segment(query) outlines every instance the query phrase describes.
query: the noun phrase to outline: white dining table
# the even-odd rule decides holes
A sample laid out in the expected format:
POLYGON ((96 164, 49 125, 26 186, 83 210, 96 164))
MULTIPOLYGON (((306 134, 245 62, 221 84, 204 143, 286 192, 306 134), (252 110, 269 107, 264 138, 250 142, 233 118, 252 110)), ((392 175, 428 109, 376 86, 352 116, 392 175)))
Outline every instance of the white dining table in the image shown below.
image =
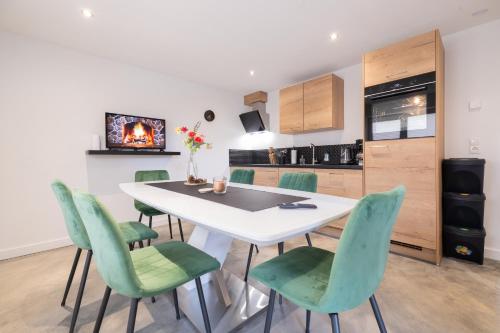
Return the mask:
MULTIPOLYGON (((304 197, 300 203, 311 203, 316 205, 318 209, 284 209, 273 207, 253 212, 229 206, 201 198, 147 185, 149 182, 120 183, 121 190, 133 198, 168 214, 174 215, 195 225, 190 237, 188 243, 215 257, 220 263, 222 267, 231 248, 232 241, 236 239, 261 246, 274 245, 296 237, 301 237, 349 214, 358 200, 336 196, 271 187, 230 183, 229 186, 304 197)), ((267 306, 268 296, 229 272, 222 270, 202 278, 213 333, 214 332, 229 332, 238 328, 247 320, 264 310, 267 306)), ((183 312, 199 330, 203 331, 203 322, 193 283, 188 283, 179 289, 179 303, 183 312)))

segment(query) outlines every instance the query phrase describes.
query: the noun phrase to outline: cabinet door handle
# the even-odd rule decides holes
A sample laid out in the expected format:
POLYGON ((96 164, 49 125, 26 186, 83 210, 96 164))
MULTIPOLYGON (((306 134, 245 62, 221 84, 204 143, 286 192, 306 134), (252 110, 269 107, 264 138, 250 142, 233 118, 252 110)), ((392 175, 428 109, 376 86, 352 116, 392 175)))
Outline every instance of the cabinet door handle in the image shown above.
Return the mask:
POLYGON ((388 148, 388 146, 386 145, 373 145, 369 146, 369 148, 388 148))
POLYGON ((391 74, 386 76, 388 78, 397 77, 395 76, 400 76, 400 75, 408 73, 408 70, 405 70, 403 71, 391 74))

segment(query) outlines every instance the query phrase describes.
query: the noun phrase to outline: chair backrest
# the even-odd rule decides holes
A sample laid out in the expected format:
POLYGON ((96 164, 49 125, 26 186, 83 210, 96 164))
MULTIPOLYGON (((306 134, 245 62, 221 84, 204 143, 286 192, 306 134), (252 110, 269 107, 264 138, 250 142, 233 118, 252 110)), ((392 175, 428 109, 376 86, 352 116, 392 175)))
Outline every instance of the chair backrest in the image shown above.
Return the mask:
POLYGON ((89 237, 98 271, 105 282, 109 287, 121 294, 131 297, 140 297, 140 289, 141 284, 137 277, 128 248, 116 222, 103 206, 93 195, 75 191, 73 194, 75 204, 86 228, 89 237))
POLYGON ((335 308, 335 312, 345 311, 356 307, 367 300, 375 292, 383 278, 390 245, 390 237, 406 191, 405 186, 399 186, 388 192, 370 194, 361 199, 351 213, 348 221, 339 241, 331 269, 330 282, 320 303, 327 309, 335 308))
POLYGON ((278 187, 283 188, 302 191, 315 192, 317 191, 317 175, 313 173, 307 172, 299 172, 295 173, 286 173, 282 175, 279 181, 278 187))
POLYGON ((253 185, 255 172, 253 169, 236 169, 231 172, 230 180, 229 181, 234 183, 238 183, 245 184, 253 185))
MULTIPOLYGON (((162 180, 168 180, 170 179, 169 174, 167 170, 140 170, 135 172, 135 182, 157 181, 162 180)), ((135 208, 139 210, 145 206, 144 204, 139 201, 135 200, 134 199, 134 204, 135 208)))
POLYGON ((56 179, 51 185, 53 191, 58 201, 60 207, 63 213, 65 223, 67 231, 71 239, 76 246, 82 249, 90 249, 91 245, 84 225, 74 203, 71 190, 62 182, 56 179))

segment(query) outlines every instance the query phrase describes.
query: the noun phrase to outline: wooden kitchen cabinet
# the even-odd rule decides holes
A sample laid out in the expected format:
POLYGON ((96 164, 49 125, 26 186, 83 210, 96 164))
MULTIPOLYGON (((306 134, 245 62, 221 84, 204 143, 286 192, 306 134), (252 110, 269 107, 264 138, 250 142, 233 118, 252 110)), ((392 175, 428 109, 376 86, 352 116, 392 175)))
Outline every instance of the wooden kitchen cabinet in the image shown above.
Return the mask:
POLYGON ((306 173, 314 173, 315 171, 314 169, 304 168, 281 168, 280 166, 279 171, 279 178, 281 179, 282 176, 286 173, 301 173, 299 172, 306 173))
POLYGON ((254 185, 269 186, 276 186, 278 185, 279 177, 279 173, 278 168, 270 168, 267 167, 263 168, 254 168, 255 172, 254 179, 254 185))
POLYGON ((351 198, 358 199, 362 197, 363 193, 363 187, 362 170, 336 169, 315 169, 315 172, 318 178, 318 187, 317 192, 327 194, 351 198))
POLYGON ((303 109, 304 114, 303 127, 305 131, 324 129, 342 129, 344 125, 344 83, 342 79, 332 74, 305 82, 304 85, 304 104, 303 109))
POLYGON ((436 70, 436 39, 437 31, 432 31, 380 49, 365 54, 363 63, 364 65, 364 87, 368 87, 379 84, 434 71, 436 70))
POLYGON ((364 160, 366 165, 373 168, 386 168, 388 169, 400 167, 408 167, 435 168, 436 162, 434 157, 436 153, 436 140, 433 136, 426 138, 419 138, 404 140, 393 140, 371 141, 366 142, 364 147, 364 160))
POLYGON ((303 87, 302 83, 297 85, 291 86, 280 90, 280 133, 298 133, 303 131, 303 122, 304 118, 303 109, 303 87))

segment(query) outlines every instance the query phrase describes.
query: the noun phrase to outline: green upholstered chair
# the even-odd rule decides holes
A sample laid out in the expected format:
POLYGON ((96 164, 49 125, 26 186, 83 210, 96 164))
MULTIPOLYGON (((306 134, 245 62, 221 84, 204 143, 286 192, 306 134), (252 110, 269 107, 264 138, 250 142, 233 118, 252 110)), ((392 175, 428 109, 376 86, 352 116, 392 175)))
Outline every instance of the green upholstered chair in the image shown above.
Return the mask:
POLYGON ((401 186, 387 192, 368 195, 361 199, 350 215, 349 219, 339 241, 336 253, 313 247, 302 247, 294 249, 257 266, 251 270, 250 275, 271 289, 265 328, 264 332, 270 332, 276 291, 299 306, 306 309, 306 332, 309 332, 310 316, 311 311, 330 314, 333 333, 340 333, 340 328, 338 314, 356 307, 369 299, 381 332, 387 332, 374 294, 383 278, 390 245, 390 236, 405 194, 405 188, 401 186))
MULTIPOLYGON (((135 181, 138 182, 157 181, 170 179, 168 171, 164 170, 142 170, 140 171, 136 171, 135 176, 135 181)), ((152 217, 166 214, 137 200, 134 200, 134 205, 136 209, 140 212, 139 218, 139 222, 142 222, 143 215, 149 217, 149 227, 152 228, 152 217)), ((177 218, 181 239, 184 242, 184 238, 182 226, 180 218, 177 218)), ((172 227, 171 218, 170 214, 167 214, 168 218, 169 227, 170 235, 170 239, 173 239, 172 227)), ((151 243, 151 240, 148 240, 148 247, 151 243)))
POLYGON ((230 179, 229 181, 235 183, 246 184, 253 185, 255 172, 253 169, 236 169, 231 172, 230 179))
MULTIPOLYGON (((73 201, 72 192, 63 182, 56 180, 51 185, 63 213, 64 219, 69 236, 77 248, 71 270, 68 279, 61 304, 61 306, 65 306, 66 301, 74 276, 82 250, 86 250, 87 254, 76 301, 73 311, 70 332, 74 331, 85 286, 92 255, 92 248, 84 225, 73 201)), ((159 237, 156 232, 140 223, 136 222, 125 222, 118 225, 119 231, 124 239, 126 244, 129 244, 129 249, 133 249, 133 243, 138 242, 140 247, 143 247, 143 240, 159 237)))
MULTIPOLYGON (((313 173, 305 172, 299 172, 297 173, 286 173, 282 175, 279 181, 278 187, 287 189, 303 191, 312 192, 317 192, 317 175, 313 173)), ((257 250, 257 245, 251 244, 247 261, 247 265, 244 278, 245 283, 248 279, 248 275, 251 263, 253 252, 254 246, 257 250)), ((308 246, 312 246, 310 236, 307 232, 305 235, 308 246)), ((283 248, 279 246, 278 250, 279 255, 283 248)), ((281 296, 280 298, 280 304, 281 302, 281 296)))
POLYGON ((127 332, 133 332, 138 303, 141 298, 153 296, 168 292, 173 293, 177 317, 179 319, 179 313, 176 288, 194 279, 197 289, 206 331, 211 332, 200 276, 220 268, 219 261, 200 250, 184 242, 172 241, 132 251, 128 251, 125 240, 117 224, 100 202, 92 195, 76 191, 73 196, 77 208, 86 228, 94 254, 98 272, 107 285, 95 326, 94 332, 98 332, 100 328, 110 294, 112 290, 131 299, 131 304, 128 323, 127 332))

